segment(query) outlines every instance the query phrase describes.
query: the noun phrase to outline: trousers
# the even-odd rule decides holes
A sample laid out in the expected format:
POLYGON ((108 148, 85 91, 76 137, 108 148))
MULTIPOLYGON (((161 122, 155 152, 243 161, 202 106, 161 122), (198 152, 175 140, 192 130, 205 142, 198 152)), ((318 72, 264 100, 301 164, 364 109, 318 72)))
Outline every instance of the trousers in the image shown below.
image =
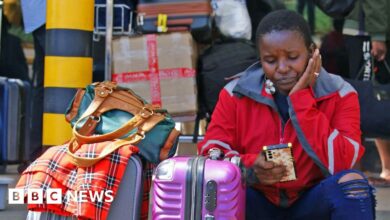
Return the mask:
POLYGON ((319 220, 361 220, 366 220, 375 219, 375 203, 374 188, 369 185, 367 180, 361 172, 354 170, 346 170, 326 178, 302 194, 300 198, 288 208, 279 207, 270 202, 261 192, 249 187, 247 188, 246 211, 246 220, 282 220, 286 219, 290 220, 310 220, 314 219, 319 220), (365 179, 346 181, 348 182, 338 183, 339 179, 349 173, 357 173, 363 176, 365 179))
POLYGON ((35 56, 33 64, 33 75, 32 79, 33 85, 33 103, 32 114, 31 147, 30 154, 28 160, 32 161, 42 154, 42 140, 43 118, 44 94, 44 68, 45 46, 45 33, 46 35, 45 25, 44 25, 33 31, 34 45, 35 56))

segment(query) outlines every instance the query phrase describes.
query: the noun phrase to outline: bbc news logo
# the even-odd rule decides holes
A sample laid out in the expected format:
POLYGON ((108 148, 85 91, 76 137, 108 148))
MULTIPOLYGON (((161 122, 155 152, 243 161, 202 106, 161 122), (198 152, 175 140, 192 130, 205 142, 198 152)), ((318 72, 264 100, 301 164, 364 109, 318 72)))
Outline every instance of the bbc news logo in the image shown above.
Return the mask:
MULTIPOLYGON (((72 191, 74 192, 69 191, 65 193, 65 196, 63 196, 61 189, 47 189, 44 193, 43 189, 27 189, 27 204, 44 204, 42 203, 51 204, 61 204, 65 197, 66 201, 83 202, 102 202, 106 203, 112 202, 114 198, 112 190, 100 191, 91 191, 87 190, 81 191, 72 191)), ((8 189, 8 198, 9 204, 25 204, 25 193, 24 189, 8 189)))

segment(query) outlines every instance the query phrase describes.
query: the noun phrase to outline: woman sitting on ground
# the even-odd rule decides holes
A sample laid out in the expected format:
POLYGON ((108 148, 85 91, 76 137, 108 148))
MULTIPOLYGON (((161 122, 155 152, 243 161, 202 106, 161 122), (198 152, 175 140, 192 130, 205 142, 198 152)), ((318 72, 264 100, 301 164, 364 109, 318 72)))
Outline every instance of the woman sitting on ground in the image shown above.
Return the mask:
POLYGON ((309 27, 302 16, 292 11, 282 10, 272 12, 263 18, 257 29, 257 45, 261 61, 249 67, 241 77, 230 82, 221 92, 204 140, 198 145, 200 154, 206 154, 212 148, 218 147, 224 151, 226 155, 237 153, 241 156, 243 163, 248 170, 248 181, 246 205, 246 219, 355 219, 374 219, 375 212, 373 190, 362 173, 351 169, 364 153, 364 149, 361 143, 360 110, 356 91, 340 77, 326 72, 321 66, 321 56, 312 41, 309 27), (284 165, 267 161, 262 151, 263 146, 279 145, 291 143, 296 175, 296 180, 281 182, 288 170, 284 165))

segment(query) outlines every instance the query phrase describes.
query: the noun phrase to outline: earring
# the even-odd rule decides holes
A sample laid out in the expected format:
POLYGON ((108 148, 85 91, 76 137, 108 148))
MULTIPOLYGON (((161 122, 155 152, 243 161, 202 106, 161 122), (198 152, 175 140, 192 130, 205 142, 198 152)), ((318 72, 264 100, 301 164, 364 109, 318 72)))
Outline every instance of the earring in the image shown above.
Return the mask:
POLYGON ((266 79, 265 82, 265 90, 267 94, 271 94, 271 95, 275 93, 276 91, 275 86, 274 88, 274 84, 270 79, 266 79))

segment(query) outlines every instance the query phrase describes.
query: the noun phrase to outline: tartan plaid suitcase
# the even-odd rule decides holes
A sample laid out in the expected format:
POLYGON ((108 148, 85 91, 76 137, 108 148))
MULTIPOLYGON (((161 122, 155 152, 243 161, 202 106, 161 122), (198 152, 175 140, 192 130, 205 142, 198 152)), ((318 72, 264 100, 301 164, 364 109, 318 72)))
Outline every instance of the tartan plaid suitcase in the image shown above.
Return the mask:
MULTIPOLYGON (((146 163, 144 166, 143 163, 138 155, 132 155, 129 159, 126 170, 124 174, 115 197, 111 205, 107 219, 109 220, 126 219, 133 220, 146 219, 145 212, 141 212, 146 209, 146 215, 148 207, 142 207, 149 202, 143 200, 148 197, 147 193, 149 192, 151 173, 153 173, 147 169, 152 169, 153 165, 146 163)), ((29 211, 26 220, 66 220, 77 219, 77 217, 62 216, 48 212, 43 212, 29 211)))
POLYGON ((211 18, 212 10, 210 0, 140 0, 137 6, 138 20, 138 25, 142 32, 143 33, 171 32, 174 31, 191 31, 192 34, 195 40, 199 42, 208 43, 211 39, 212 20, 211 18), (160 20, 161 24, 159 24, 159 15, 165 15, 164 21, 160 20))

